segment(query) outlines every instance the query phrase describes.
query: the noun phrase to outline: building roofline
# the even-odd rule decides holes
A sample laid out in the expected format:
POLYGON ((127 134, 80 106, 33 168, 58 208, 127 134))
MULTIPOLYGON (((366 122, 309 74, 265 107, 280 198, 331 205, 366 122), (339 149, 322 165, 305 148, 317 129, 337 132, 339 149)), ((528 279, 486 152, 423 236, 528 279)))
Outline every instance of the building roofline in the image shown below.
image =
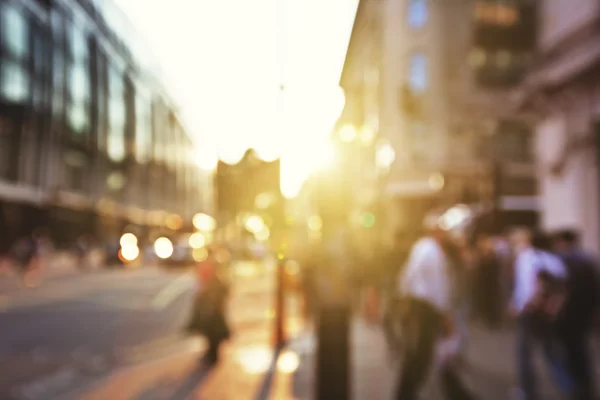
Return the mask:
POLYGON ((339 83, 341 87, 344 87, 348 77, 350 66, 349 64, 353 61, 353 55, 361 25, 360 23, 365 14, 366 5, 369 0, 359 0, 349 41, 344 62, 342 69, 342 72, 339 83))

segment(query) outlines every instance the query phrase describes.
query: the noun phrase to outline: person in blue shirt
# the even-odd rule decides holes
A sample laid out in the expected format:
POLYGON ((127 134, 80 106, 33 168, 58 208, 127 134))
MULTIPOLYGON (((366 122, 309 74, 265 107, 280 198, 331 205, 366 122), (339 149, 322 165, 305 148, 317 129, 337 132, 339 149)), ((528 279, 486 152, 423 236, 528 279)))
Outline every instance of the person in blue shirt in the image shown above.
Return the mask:
POLYGON ((524 400, 535 400, 539 396, 536 383, 536 376, 533 363, 533 351, 537 344, 541 344, 555 382, 560 390, 566 394, 571 394, 573 390, 572 380, 558 351, 552 326, 539 319, 535 310, 540 286, 539 277, 545 274, 558 280, 567 281, 567 268, 561 260, 550 252, 551 243, 549 237, 542 233, 536 233, 525 241, 515 261, 514 288, 511 303, 511 312, 517 319, 517 360, 521 394, 524 400))

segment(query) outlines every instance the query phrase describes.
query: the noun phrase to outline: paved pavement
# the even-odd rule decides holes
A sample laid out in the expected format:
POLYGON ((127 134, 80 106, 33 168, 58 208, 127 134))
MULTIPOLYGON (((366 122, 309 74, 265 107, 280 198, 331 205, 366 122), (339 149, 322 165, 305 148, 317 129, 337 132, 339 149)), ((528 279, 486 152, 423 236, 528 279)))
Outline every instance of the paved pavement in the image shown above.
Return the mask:
MULTIPOLYGON (((220 363, 200 385, 191 398, 198 400, 202 399, 215 400, 248 400, 267 396, 274 387, 292 374, 299 365, 299 360, 294 353, 285 352, 277 357, 274 340, 275 324, 275 297, 276 279, 275 261, 267 263, 241 263, 233 272, 231 297, 229 305, 229 320, 235 336, 223 347, 223 358, 220 363)), ((286 333, 292 337, 296 337, 303 328, 301 306, 298 296, 291 294, 286 297, 286 333)), ((293 399, 286 396, 284 389, 276 398, 280 400, 293 399)))
MULTIPOLYGON (((467 362, 460 374, 467 385, 479 399, 490 400, 505 400, 514 398, 517 379, 515 374, 514 347, 515 336, 513 331, 509 329, 501 332, 491 332, 482 328, 472 327, 467 362)), ((355 319, 352 328, 352 391, 354 400, 385 400, 392 399, 399 370, 397 363, 388 351, 383 334, 380 327, 368 324, 359 319, 355 319)), ((290 394, 285 397, 271 397, 271 399, 286 398, 304 400, 314 399, 316 340, 310 332, 292 342, 289 349, 299 355, 301 363, 292 379, 290 394)), ((548 374, 542 359, 538 356, 537 363, 542 398, 548 400, 561 399, 548 374)), ((443 399, 434 370, 422 394, 423 399, 434 400, 443 399)))

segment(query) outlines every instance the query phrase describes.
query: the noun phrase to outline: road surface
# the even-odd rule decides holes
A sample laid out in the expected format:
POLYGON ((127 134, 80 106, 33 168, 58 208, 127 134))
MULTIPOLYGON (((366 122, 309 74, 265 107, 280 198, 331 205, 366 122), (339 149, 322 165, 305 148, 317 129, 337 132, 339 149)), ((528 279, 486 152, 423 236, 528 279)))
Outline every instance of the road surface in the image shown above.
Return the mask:
POLYGON ((182 335, 195 289, 193 274, 148 268, 136 270, 101 271, 84 274, 73 274, 49 280, 38 287, 19 289, 7 277, 0 286, 0 360, 0 399, 30 400, 77 397, 78 392, 102 379, 120 366, 159 357, 165 352, 175 352, 177 347, 192 345, 182 335))

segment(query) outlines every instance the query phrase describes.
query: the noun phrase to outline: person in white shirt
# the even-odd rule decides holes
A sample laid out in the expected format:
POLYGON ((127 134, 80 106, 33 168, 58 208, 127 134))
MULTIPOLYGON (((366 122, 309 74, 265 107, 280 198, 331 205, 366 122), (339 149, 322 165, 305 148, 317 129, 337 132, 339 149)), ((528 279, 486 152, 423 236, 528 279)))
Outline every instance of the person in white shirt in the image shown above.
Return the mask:
POLYGON ((545 273, 559 279, 567 279, 567 268, 560 259, 549 252, 550 244, 549 238, 541 233, 537 233, 527 241, 522 240, 520 244, 520 250, 515 262, 514 287, 511 303, 511 312, 517 319, 517 358, 520 387, 524 400, 532 400, 537 399, 537 393, 533 363, 533 349, 536 344, 541 344, 555 380, 560 390, 569 394, 573 389, 571 380, 557 350, 557 343, 554 339, 551 325, 540 325, 541 321, 531 311, 530 307, 537 294, 539 281, 538 277, 540 273, 545 273))
MULTIPOLYGON (((439 339, 449 335, 452 329, 451 316, 453 312, 452 280, 450 266, 450 253, 447 249, 451 246, 449 234, 436 224, 430 227, 431 231, 429 235, 421 239, 414 245, 404 272, 399 283, 401 294, 409 304, 408 317, 409 325, 408 334, 396 396, 397 400, 412 400, 418 398, 421 389, 426 380, 435 354, 439 339)), ((448 398, 472 399, 472 397, 460 380, 452 364, 448 363, 442 370, 442 388, 448 398)))

